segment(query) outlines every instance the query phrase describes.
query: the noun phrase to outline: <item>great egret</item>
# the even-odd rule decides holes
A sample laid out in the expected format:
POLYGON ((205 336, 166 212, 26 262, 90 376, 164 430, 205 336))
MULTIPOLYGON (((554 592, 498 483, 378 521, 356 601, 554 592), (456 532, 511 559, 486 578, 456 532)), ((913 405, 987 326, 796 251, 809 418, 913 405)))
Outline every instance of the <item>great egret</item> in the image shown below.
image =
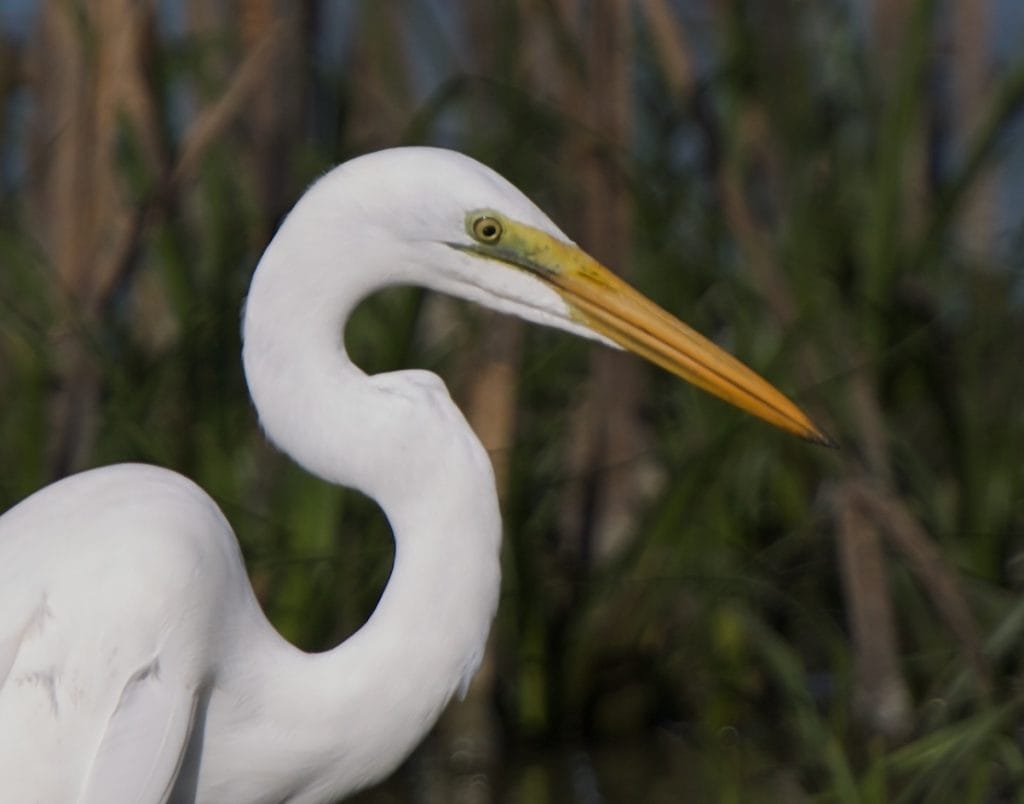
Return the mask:
POLYGON ((356 158, 329 172, 305 193, 267 248, 254 274, 244 316, 244 369, 260 420, 271 440, 310 472, 373 497, 386 513, 396 542, 393 572, 376 609, 361 630, 332 650, 311 656, 288 644, 265 619, 248 581, 236 537, 216 504, 189 479, 163 468, 126 464, 95 469, 63 479, 35 493, 0 518, 0 797, 11 802, 327 802, 388 775, 422 738, 454 693, 465 688, 478 666, 498 599, 500 522, 492 471, 487 455, 436 375, 417 370, 367 376, 348 359, 340 333, 355 304, 378 289, 398 284, 421 285, 634 352, 781 428, 818 442, 826 439, 799 409, 764 380, 623 283, 573 244, 536 206, 501 176, 470 158, 450 151, 419 147, 388 150, 356 158))

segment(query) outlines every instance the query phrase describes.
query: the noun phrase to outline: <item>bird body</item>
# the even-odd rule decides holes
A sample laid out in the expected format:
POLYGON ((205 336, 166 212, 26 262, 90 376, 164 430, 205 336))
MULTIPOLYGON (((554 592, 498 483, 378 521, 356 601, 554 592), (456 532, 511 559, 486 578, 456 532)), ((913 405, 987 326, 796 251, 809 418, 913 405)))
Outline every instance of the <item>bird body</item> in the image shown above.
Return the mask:
POLYGON ((243 361, 251 395, 267 436, 307 470, 329 481, 358 489, 378 501, 395 535, 395 559, 391 577, 371 618, 351 637, 326 653, 306 654, 285 641, 267 621, 249 584, 237 539, 214 501, 189 479, 165 469, 129 463, 87 471, 47 486, 0 517, 0 789, 5 800, 24 802, 330 802, 390 773, 428 731, 451 696, 468 684, 480 661, 498 600, 501 526, 492 470, 486 453, 436 375, 416 370, 368 376, 347 357, 342 336, 345 321, 360 299, 391 284, 419 284, 537 322, 632 350, 778 425, 816 440, 822 436, 791 403, 750 371, 634 292, 582 252, 525 196, 491 169, 452 151, 405 147, 368 155, 335 168, 306 192, 266 250, 252 281, 243 323, 243 361))
MULTIPOLYGON (((267 621, 251 589, 234 533, 211 498, 184 476, 155 466, 124 464, 83 472, 47 487, 0 517, 0 542, 5 560, 0 568, 0 679, 0 776, 10 789, 30 791, 17 801, 194 801, 227 802, 325 801, 384 776, 426 733, 451 695, 468 682, 481 656, 498 594, 499 515, 486 494, 479 497, 476 539, 463 545, 458 521, 467 511, 428 493, 419 512, 406 512, 410 527, 395 530, 417 541, 400 541, 392 580, 368 624, 331 652, 307 655, 283 640, 267 621), (399 738, 378 717, 382 709, 403 725, 399 738)), ((466 464, 478 490, 494 484, 489 468, 468 450, 466 464)))
MULTIPOLYGON (((218 622, 222 595, 246 579, 231 530, 210 498, 184 477, 156 467, 123 464, 86 472, 48 486, 0 517, 0 611, 3 617, 0 639, 0 773, 6 791, 25 791, 24 801, 124 800, 122 790, 137 793, 140 801, 163 801, 176 774, 198 701, 207 682, 206 652, 234 623, 218 622), (138 751, 139 766, 132 768, 130 751, 138 751)), ((245 616, 236 607, 229 617, 245 616)))

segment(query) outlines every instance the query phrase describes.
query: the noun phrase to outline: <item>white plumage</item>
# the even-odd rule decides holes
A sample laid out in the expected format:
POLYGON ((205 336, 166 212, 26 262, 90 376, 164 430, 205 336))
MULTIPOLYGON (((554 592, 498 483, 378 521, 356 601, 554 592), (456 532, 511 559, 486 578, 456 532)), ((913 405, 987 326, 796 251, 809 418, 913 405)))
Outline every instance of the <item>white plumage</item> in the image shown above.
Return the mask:
POLYGON ((499 175, 466 157, 444 150, 410 147, 364 156, 331 171, 306 193, 270 244, 254 275, 244 318, 244 367, 254 402, 268 437, 309 471, 372 496, 384 509, 396 539, 395 567, 371 619, 348 640, 324 654, 305 654, 284 641, 267 621, 250 588, 235 535, 215 503, 190 480, 162 468, 126 464, 86 471, 43 489, 0 517, 0 788, 3 800, 22 802, 323 802, 333 800, 387 775, 423 737, 452 695, 470 680, 479 662, 498 598, 500 521, 490 461, 437 376, 420 370, 367 376, 346 357, 341 333, 349 313, 365 295, 394 284, 420 284, 569 332, 624 345, 783 427, 815 439, 821 436, 794 406, 750 372, 622 285, 575 248, 539 209, 499 175))

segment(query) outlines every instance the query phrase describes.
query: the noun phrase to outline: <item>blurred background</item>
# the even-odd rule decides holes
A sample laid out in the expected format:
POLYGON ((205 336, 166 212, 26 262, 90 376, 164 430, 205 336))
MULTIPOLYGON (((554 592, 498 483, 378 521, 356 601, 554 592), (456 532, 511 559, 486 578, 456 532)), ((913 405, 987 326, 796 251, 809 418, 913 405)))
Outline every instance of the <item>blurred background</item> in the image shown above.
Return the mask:
POLYGON ((345 333, 351 353, 370 372, 417 366, 440 372, 492 454, 506 518, 503 596, 485 665, 470 691, 392 780, 357 797, 360 802, 1024 802, 1024 114, 1024 6, 1014 0, 945 3, 934 0, 500 0, 304 0, 5 0, 0 7, 0 511, 56 477, 105 462, 148 461, 182 470, 214 495, 239 534, 257 593, 278 629, 308 651, 328 648, 356 629, 372 609, 391 568, 390 531, 372 501, 313 479, 266 444, 249 403, 240 366, 239 313, 251 272, 278 223, 311 179, 349 156, 402 143, 453 146, 493 166, 532 196, 574 239, 661 304, 724 345, 791 395, 842 444, 835 452, 779 434, 632 358, 405 288, 366 301, 345 333))

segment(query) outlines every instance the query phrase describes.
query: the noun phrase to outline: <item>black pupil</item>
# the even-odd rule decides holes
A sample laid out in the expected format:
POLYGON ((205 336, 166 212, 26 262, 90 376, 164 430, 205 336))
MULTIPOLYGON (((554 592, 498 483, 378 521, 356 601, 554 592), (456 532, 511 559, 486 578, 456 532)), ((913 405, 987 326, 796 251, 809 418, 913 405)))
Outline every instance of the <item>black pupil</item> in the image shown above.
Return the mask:
POLYGON ((497 231, 496 226, 490 223, 488 223, 483 226, 481 230, 482 234, 486 238, 490 238, 495 236, 497 231))

